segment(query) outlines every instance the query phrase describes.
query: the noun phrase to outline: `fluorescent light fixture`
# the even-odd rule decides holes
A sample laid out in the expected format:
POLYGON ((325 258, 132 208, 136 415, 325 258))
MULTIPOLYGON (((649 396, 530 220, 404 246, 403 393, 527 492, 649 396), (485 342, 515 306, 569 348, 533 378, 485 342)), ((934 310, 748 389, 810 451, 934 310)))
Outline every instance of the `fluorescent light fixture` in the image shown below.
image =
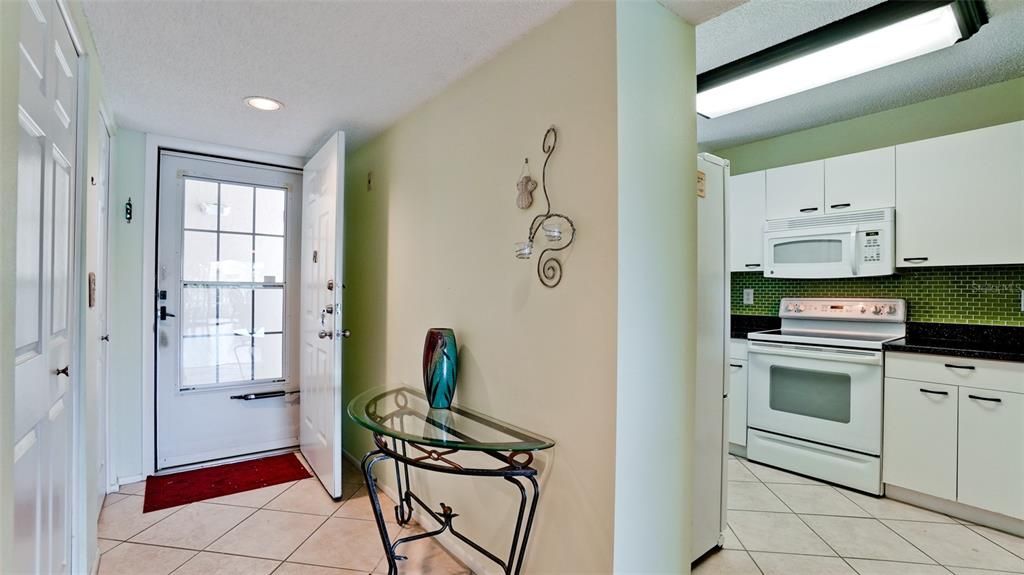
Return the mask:
POLYGON ((969 0, 911 1, 891 0, 698 76, 697 112, 703 116, 713 118, 768 102, 942 49, 970 36, 987 20, 979 2, 969 0))
POLYGON ((251 107, 263 111, 275 111, 283 108, 283 103, 277 100, 271 98, 258 96, 252 96, 244 99, 245 103, 251 107))

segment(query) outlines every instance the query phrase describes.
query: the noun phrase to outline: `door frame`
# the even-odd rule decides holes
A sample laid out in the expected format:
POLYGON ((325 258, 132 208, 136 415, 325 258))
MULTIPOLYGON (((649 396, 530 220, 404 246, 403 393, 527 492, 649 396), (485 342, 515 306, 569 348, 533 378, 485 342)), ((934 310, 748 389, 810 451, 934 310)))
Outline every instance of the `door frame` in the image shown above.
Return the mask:
POLYGON ((143 243, 142 289, 139 332, 143 343, 142 350, 140 379, 142 387, 140 407, 142 414, 142 468, 138 477, 119 477, 120 482, 139 481, 154 473, 157 467, 156 448, 156 327, 157 300, 156 295, 157 260, 159 155, 161 149, 172 149, 176 151, 256 163, 271 164, 279 167, 302 170, 305 162, 304 158, 221 145, 180 138, 146 133, 144 200, 142 207, 143 243))

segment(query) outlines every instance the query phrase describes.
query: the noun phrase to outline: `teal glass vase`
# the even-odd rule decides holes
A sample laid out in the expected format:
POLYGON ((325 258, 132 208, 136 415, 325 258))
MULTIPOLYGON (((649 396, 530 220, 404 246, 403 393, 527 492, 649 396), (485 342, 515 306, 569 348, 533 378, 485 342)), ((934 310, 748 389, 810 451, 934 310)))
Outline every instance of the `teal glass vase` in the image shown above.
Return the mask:
POLYGON ((425 393, 432 409, 448 409, 453 400, 457 382, 457 362, 458 356, 457 345, 454 331, 449 328, 432 328, 427 331, 424 345, 423 356, 423 377, 425 393))

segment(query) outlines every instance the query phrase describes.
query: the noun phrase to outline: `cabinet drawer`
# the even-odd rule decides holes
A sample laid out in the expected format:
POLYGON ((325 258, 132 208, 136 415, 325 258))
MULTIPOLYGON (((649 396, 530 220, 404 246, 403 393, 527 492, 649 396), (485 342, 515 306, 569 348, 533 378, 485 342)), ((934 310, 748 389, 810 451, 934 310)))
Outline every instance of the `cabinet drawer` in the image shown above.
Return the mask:
POLYGON ((1010 516, 1024 519, 1024 394, 960 387, 959 396, 958 502, 1010 516))
POLYGON ((747 339, 742 339, 735 338, 730 339, 729 348, 729 359, 746 360, 748 357, 747 339))
POLYGON ((935 355, 899 353, 887 352, 885 358, 885 377, 956 385, 962 385, 1002 391, 1024 393, 1024 363, 987 360, 935 355))
POLYGON ((954 501, 957 494, 957 418, 958 388, 954 386, 886 378, 884 391, 883 482, 954 501))

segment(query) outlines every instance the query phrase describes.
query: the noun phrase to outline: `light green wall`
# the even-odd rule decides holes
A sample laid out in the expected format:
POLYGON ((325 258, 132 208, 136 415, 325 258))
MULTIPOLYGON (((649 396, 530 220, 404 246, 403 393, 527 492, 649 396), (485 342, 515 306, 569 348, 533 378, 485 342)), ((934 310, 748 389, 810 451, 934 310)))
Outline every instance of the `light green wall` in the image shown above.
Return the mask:
POLYGON ((12 556, 11 549, 13 522, 12 470, 14 438, 14 404, 14 320, 16 212, 16 182, 18 133, 18 37, 21 2, 0 1, 0 207, 0 297, 0 572, 5 571, 3 558, 12 556))
POLYGON ((618 168, 618 314, 617 345, 614 572, 620 573, 689 573, 692 511, 690 504, 693 459, 696 333, 697 205, 696 189, 695 28, 655 1, 617 2, 618 168))
POLYGON ((109 234, 112 303, 110 313, 111 336, 110 365, 119 367, 110 371, 109 391, 111 464, 116 477, 126 477, 138 475, 142 469, 142 409, 151 408, 142 405, 141 388, 142 375, 141 371, 142 341, 138 338, 142 300, 145 194, 145 158, 146 134, 122 128, 114 140, 112 152, 112 188, 110 194, 111 220, 109 234), (131 224, 124 221, 124 205, 130 196, 132 200, 134 218, 131 224))
POLYGON ((716 150, 714 154, 730 160, 732 175, 903 143, 1024 119, 1024 77, 844 121, 733 147, 716 150))

